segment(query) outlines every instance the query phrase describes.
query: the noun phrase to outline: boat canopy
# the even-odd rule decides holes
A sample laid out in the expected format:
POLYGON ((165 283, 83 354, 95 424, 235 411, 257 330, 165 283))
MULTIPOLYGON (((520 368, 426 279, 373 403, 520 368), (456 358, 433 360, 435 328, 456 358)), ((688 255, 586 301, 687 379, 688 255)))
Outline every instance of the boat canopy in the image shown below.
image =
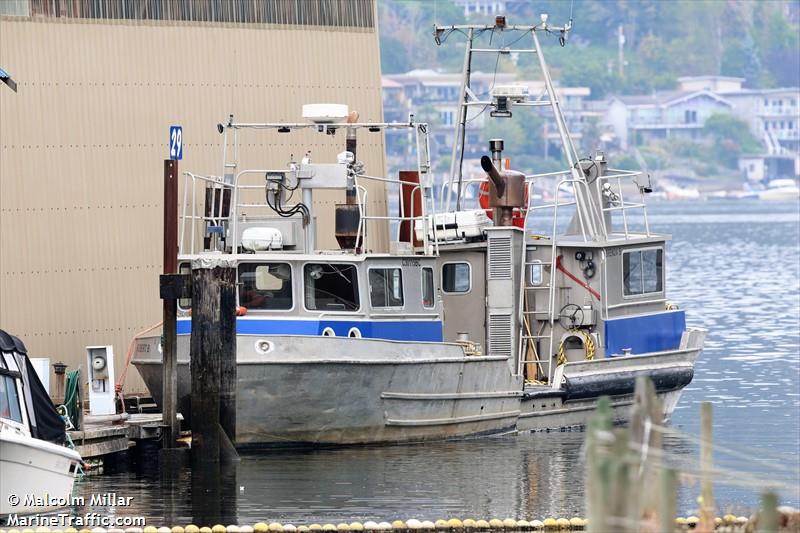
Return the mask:
POLYGON ((36 372, 27 354, 27 350, 23 342, 18 338, 0 329, 0 375, 21 379, 23 384, 23 391, 24 397, 20 399, 14 397, 6 390, 7 402, 17 401, 23 404, 20 408, 24 408, 27 414, 31 435, 35 438, 47 441, 59 443, 66 441, 66 428, 64 420, 58 413, 36 372))

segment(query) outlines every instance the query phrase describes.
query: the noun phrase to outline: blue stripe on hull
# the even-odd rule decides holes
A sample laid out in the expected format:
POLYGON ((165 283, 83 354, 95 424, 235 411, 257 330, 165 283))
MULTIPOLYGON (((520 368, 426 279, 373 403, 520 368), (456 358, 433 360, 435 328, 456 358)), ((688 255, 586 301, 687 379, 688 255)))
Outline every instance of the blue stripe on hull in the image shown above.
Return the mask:
MULTIPOLYGON (((400 321, 356 320, 307 320, 285 319, 247 319, 237 318, 237 333, 242 334, 265 335, 293 335, 320 336, 325 328, 331 328, 338 337, 348 337, 351 328, 355 327, 359 329, 363 338, 408 341, 443 342, 442 321, 418 321, 404 320, 400 321)), ((191 334, 191 319, 178 319, 177 324, 177 334, 182 335, 191 334)))
POLYGON ((610 357, 623 354, 625 349, 631 349, 633 354, 640 354, 661 351, 671 350, 679 348, 682 335, 686 329, 685 310, 671 310, 653 314, 628 316, 605 320, 605 340, 606 356, 610 357))

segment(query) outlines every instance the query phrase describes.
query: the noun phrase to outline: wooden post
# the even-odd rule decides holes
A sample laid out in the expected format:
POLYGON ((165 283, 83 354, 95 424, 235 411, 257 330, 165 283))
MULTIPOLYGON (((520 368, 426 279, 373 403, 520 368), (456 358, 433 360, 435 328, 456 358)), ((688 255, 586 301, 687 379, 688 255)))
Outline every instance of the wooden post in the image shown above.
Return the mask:
POLYGON ((661 474, 660 493, 660 498, 658 512, 659 531, 668 532, 674 531, 675 527, 675 520, 677 512, 677 472, 672 469, 664 469, 661 474))
POLYGON ((778 533, 779 529, 779 515, 777 510, 778 504, 778 497, 774 492, 768 491, 762 494, 762 502, 761 511, 758 518, 758 527, 757 531, 760 533, 778 533))
POLYGON ((701 405, 701 469, 702 473, 701 478, 701 512, 699 528, 708 531, 713 531, 715 527, 714 520, 713 480, 711 472, 713 468, 712 446, 713 442, 712 433, 712 404, 705 400, 701 405))
POLYGON ((237 353, 236 328, 236 273, 234 268, 230 268, 228 273, 229 279, 220 286, 220 312, 219 316, 220 328, 220 419, 221 427, 225 434, 221 443, 223 447, 223 457, 228 459, 239 456, 235 453, 236 429, 236 411, 237 353))
POLYGON ((235 410, 235 380, 235 308, 236 272, 232 261, 218 257, 209 257, 192 261, 192 313, 191 358, 192 454, 194 462, 219 462, 221 454, 221 447, 230 450, 228 431, 235 436, 235 418, 224 421, 225 431, 221 425, 221 414, 227 417, 231 409, 235 410), (224 400, 220 397, 223 390, 227 396, 224 400), (224 369, 226 382, 222 383, 224 369))
POLYGON ((613 419, 609 397, 601 397, 598 401, 596 411, 590 420, 587 428, 586 443, 586 487, 588 527, 588 532, 603 533, 614 530, 608 522, 608 514, 607 499, 610 488, 610 468, 607 453, 609 442, 613 435, 613 419))
POLYGON ((660 455, 662 448, 662 433, 654 426, 662 424, 664 416, 662 404, 657 397, 655 387, 651 379, 645 376, 639 376, 636 381, 630 426, 630 441, 635 450, 642 450, 635 455, 639 461, 638 470, 631 481, 636 486, 632 489, 629 509, 630 513, 628 519, 637 521, 643 517, 652 517, 658 502, 657 479, 656 473, 660 463, 660 455))
MULTIPOLYGON (((173 299, 163 299, 163 360, 162 401, 163 421, 165 425, 164 448, 174 448, 180 431, 177 416, 177 390, 178 372, 176 342, 176 335, 177 301, 173 299)), ((178 162, 173 160, 164 160, 164 169, 163 274, 177 274, 177 255, 178 251, 177 232, 178 162)))

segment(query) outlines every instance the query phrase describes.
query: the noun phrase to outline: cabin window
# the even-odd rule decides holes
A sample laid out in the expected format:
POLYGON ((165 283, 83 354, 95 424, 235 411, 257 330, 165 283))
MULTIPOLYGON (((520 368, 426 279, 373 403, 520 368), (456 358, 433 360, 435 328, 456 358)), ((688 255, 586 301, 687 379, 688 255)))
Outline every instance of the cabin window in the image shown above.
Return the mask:
POLYGON ((22 419, 15 380, 13 377, 4 374, 0 374, 0 418, 8 419, 22 424, 22 419))
MULTIPOLYGON (((179 264, 178 271, 179 274, 191 276, 191 266, 189 262, 184 262, 179 264)), ((191 298, 183 298, 178 300, 178 304, 180 308, 186 310, 191 309, 191 298)))
POLYGON ((469 263, 465 262, 459 262, 457 263, 447 263, 442 266, 442 290, 447 293, 466 293, 470 291, 471 287, 471 267, 469 263))
POLYGON ((434 273, 433 268, 427 267, 422 267, 422 303, 424 308, 431 308, 435 307, 434 273))
POLYGON ((249 264, 240 264, 238 269, 239 285, 239 304, 247 309, 264 310, 288 310, 293 307, 292 286, 292 274, 291 265, 287 263, 249 264))
POLYGON ((402 307, 404 303, 402 281, 402 274, 400 268, 374 268, 369 270, 370 300, 373 308, 382 307, 402 307))
POLYGON ((357 269, 355 265, 343 264, 308 264, 304 266, 305 302, 307 310, 332 311, 356 311, 360 308, 358 289, 357 269))
POLYGON ((656 249, 636 250, 623 253, 623 274, 624 296, 631 296, 661 292, 663 291, 663 249, 656 249))

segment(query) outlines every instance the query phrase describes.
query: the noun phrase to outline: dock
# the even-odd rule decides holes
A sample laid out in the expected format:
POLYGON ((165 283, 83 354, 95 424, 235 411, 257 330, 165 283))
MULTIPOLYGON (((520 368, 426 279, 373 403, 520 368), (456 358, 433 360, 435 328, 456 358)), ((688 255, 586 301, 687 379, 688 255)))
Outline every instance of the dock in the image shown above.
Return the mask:
POLYGON ((97 416, 85 415, 82 429, 69 431, 68 434, 74 444, 76 449, 84 459, 97 458, 123 451, 135 446, 138 441, 145 440, 159 440, 163 431, 163 422, 161 413, 128 413, 123 415, 105 416, 97 416))

